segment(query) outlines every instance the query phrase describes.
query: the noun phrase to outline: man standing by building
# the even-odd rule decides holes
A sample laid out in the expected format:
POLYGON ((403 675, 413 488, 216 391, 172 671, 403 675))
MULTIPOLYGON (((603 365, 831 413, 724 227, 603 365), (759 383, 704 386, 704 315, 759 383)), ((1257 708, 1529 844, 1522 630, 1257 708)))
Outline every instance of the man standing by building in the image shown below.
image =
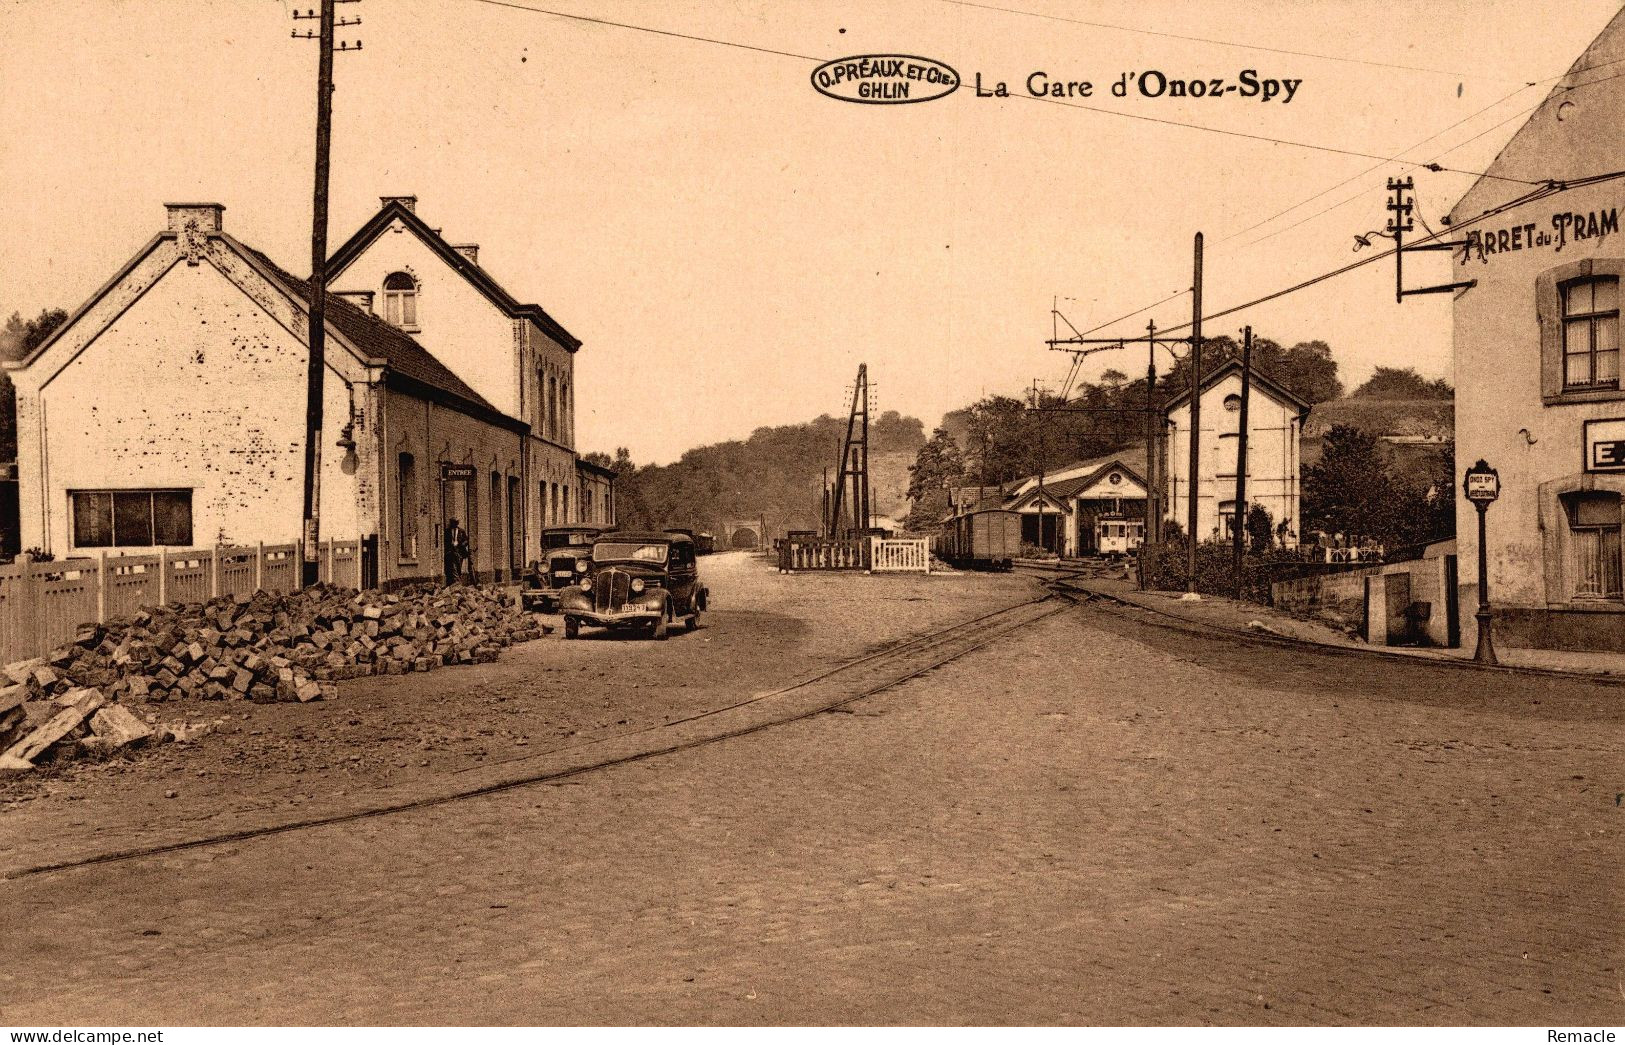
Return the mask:
POLYGON ((444 561, 446 584, 456 584, 461 578, 464 564, 467 559, 469 550, 467 534, 456 518, 450 519, 445 531, 444 561))

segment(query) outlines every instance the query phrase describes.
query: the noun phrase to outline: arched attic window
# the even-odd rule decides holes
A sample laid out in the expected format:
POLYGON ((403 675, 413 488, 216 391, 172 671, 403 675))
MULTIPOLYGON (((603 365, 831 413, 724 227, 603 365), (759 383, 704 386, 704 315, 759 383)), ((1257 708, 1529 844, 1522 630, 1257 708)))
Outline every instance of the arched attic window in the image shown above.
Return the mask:
POLYGON ((416 280, 407 272, 394 272, 384 278, 383 293, 385 310, 384 317, 388 323, 404 329, 416 329, 418 324, 417 305, 418 286, 416 280))

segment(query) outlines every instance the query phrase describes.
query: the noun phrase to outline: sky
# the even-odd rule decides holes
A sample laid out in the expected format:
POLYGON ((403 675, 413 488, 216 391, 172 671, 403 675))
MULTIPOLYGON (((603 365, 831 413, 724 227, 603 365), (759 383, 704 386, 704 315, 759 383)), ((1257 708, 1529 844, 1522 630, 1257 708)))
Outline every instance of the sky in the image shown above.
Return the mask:
MULTIPOLYGON (((1193 234, 1205 234, 1205 311, 1212 313, 1355 260, 1354 235, 1383 227, 1386 178, 1424 160, 1456 170, 1412 170, 1420 213, 1434 226, 1620 6, 1617 0, 1499 0, 1183 3, 1034 0, 805 2, 563 0, 368 0, 339 5, 364 49, 335 56, 330 243, 336 247, 378 209, 378 196, 416 194, 419 214, 454 242, 479 242, 481 264, 521 300, 538 302, 585 343, 577 357, 578 446, 585 451, 628 447, 637 462, 667 463, 689 448, 844 410, 857 364, 868 362, 875 407, 936 421, 982 395, 1062 382, 1070 358, 1049 348, 1054 307, 1082 331, 1190 288, 1193 234), (918 54, 953 66, 966 85, 940 101, 896 106, 846 104, 816 93, 808 79, 819 61, 864 54, 918 54), (1292 99, 1113 97, 1117 78, 1150 70, 1178 79, 1300 79, 1292 99), (1027 78, 1092 82, 1091 96, 1047 101, 1028 96, 1027 78), (977 97, 976 79, 1006 83, 1011 98, 977 97)), ((291 38, 291 13, 311 0, 0 0, 0 315, 79 306, 164 224, 164 201, 223 202, 227 230, 295 271, 309 271, 316 43, 291 38)), ((1381 364, 1452 378, 1447 295, 1393 301, 1393 267, 1382 263, 1206 326, 1207 335, 1235 333, 1243 322, 1276 341, 1327 340, 1351 388, 1381 364)), ((1186 295, 1101 331, 1131 336, 1191 319, 1186 295)), ((1144 370, 1144 348, 1091 355, 1080 375, 1144 370)), ((1418 281, 1449 278, 1443 256, 1406 265, 1418 281)))

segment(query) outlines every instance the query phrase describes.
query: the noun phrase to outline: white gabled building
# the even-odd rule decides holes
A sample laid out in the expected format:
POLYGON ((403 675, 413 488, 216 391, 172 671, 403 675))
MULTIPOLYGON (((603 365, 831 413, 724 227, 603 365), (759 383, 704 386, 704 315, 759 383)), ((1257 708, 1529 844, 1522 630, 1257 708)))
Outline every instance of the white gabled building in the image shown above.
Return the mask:
MULTIPOLYGON (((1295 547, 1300 529, 1300 433, 1310 405, 1254 368, 1251 374, 1249 397, 1246 498, 1249 506, 1260 505, 1269 511, 1275 526, 1286 523, 1285 545, 1295 547)), ((1198 539, 1205 540, 1228 539, 1234 514, 1240 427, 1241 365, 1232 359, 1207 374, 1201 384, 1199 475, 1196 486, 1198 539)), ((1190 481, 1190 394, 1188 389, 1167 403, 1165 518, 1187 529, 1192 485, 1190 481)))

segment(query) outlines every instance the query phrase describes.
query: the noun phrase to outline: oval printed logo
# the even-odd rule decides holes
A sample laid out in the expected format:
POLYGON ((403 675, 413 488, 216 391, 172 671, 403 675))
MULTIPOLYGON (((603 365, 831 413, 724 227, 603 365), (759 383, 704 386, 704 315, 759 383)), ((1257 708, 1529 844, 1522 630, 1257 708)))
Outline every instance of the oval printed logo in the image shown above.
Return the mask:
POLYGON ((951 94, 960 84, 959 74, 946 64, 924 57, 908 55, 860 55, 826 62, 812 72, 811 81, 816 90, 833 99, 864 104, 903 104, 933 100, 951 94))

